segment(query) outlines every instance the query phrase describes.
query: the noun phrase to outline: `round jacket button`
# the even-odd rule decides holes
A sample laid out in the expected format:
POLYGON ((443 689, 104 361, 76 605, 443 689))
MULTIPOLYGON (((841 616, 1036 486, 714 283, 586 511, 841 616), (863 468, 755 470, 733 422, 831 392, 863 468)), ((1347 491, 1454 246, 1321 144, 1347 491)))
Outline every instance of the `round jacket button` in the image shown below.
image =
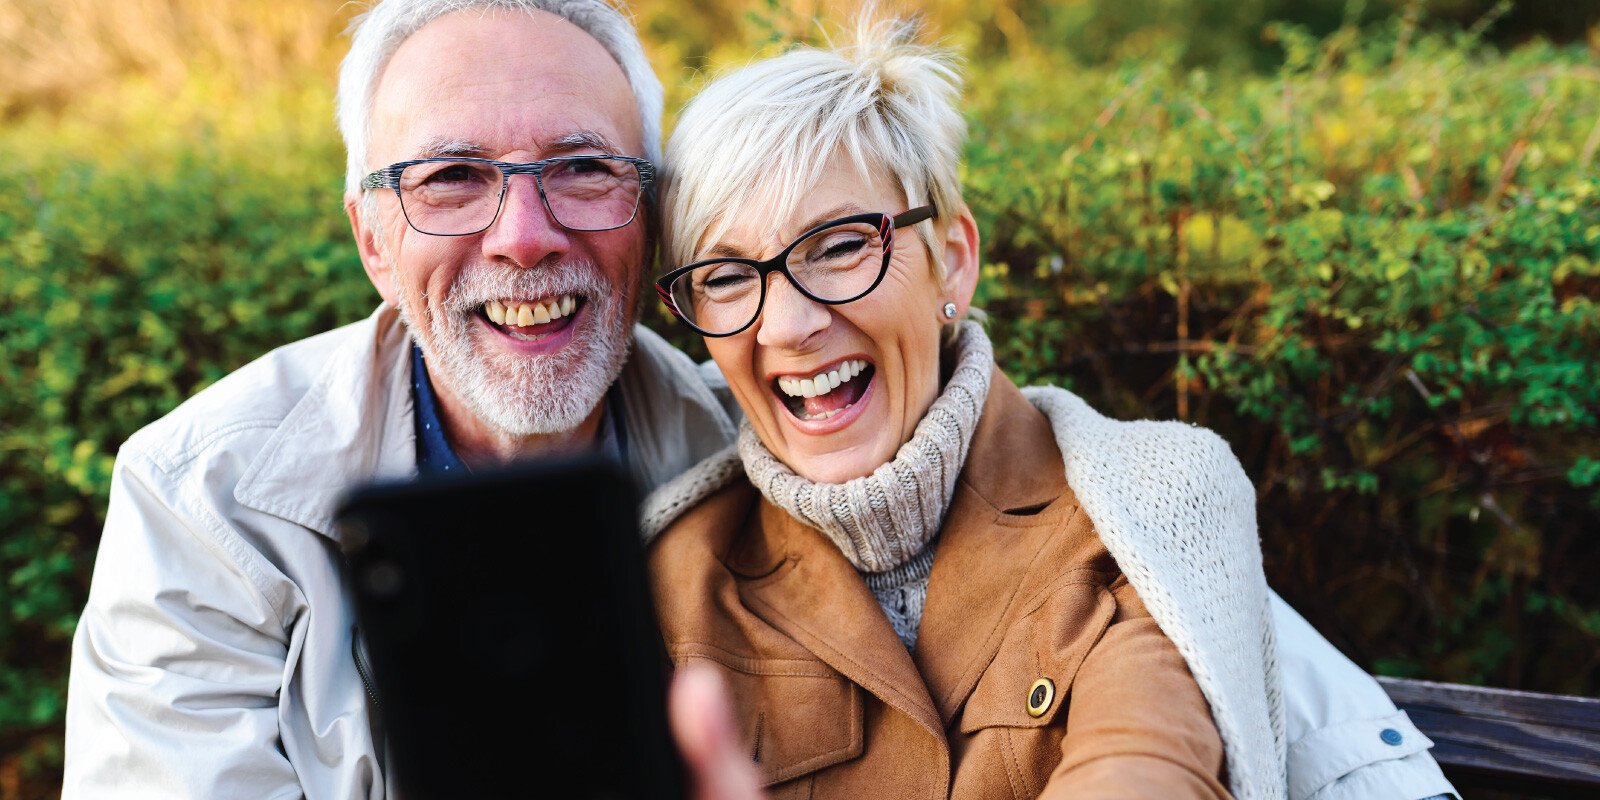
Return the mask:
POLYGON ((1383 742, 1392 746, 1399 746, 1403 741, 1403 735, 1398 731, 1391 728, 1386 728, 1381 732, 1380 737, 1383 742))
POLYGON ((1042 716, 1050 707, 1053 702, 1055 691, 1054 682, 1047 678, 1040 678, 1031 685, 1027 698, 1027 709, 1030 716, 1037 718, 1042 716))

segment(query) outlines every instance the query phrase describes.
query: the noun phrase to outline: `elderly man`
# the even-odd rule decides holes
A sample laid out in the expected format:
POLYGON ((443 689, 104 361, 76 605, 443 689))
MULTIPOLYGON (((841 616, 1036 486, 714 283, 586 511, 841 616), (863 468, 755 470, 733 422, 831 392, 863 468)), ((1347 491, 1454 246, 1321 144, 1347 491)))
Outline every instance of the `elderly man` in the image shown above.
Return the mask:
MULTIPOLYGON (((635 323, 650 241, 653 166, 659 147, 662 94, 629 21, 601 0, 482 2, 395 0, 375 7, 361 22, 340 76, 340 124, 350 152, 346 204, 364 267, 385 304, 367 320, 279 349, 217 383, 129 440, 120 453, 90 597, 75 637, 69 694, 65 796, 71 797, 350 798, 382 796, 384 784, 363 678, 353 653, 351 605, 341 581, 341 544, 330 515, 342 491, 365 479, 424 471, 458 471, 544 453, 596 448, 621 458, 644 487, 653 486, 724 446, 735 430, 690 360, 635 323)), ((508 509, 504 524, 543 536, 537 509, 508 509)))
MULTIPOLYGON (((130 439, 120 454, 90 597, 75 638, 69 691, 65 796, 382 798, 388 790, 331 512, 344 489, 372 477, 466 470, 544 453, 597 449, 619 458, 648 490, 730 443, 736 430, 718 396, 689 359, 634 322, 651 243, 652 185, 660 138, 661 91, 629 22, 602 0, 385 0, 361 20, 340 76, 340 124, 349 152, 346 204, 363 264, 385 304, 364 321, 281 348, 219 382, 130 439)), ((1417 797, 1443 790, 1422 738, 1369 680, 1279 602, 1277 623, 1285 662, 1288 774, 1292 797, 1417 797)), ((674 729, 704 792, 731 797, 751 794, 753 775, 731 732, 717 688, 693 673, 674 689, 674 729)), ((537 509, 510 509, 504 524, 541 535, 537 509)))

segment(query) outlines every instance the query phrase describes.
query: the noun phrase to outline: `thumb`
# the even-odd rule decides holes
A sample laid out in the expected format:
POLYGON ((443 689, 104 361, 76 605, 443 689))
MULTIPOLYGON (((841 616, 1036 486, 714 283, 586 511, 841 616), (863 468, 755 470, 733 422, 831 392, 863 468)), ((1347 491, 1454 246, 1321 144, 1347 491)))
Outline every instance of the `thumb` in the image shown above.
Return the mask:
POLYGON ((757 775, 750 758, 742 752, 733 729, 733 717, 726 687, 715 669, 704 665, 688 664, 674 675, 669 698, 669 712, 672 730, 684 757, 696 800, 750 800, 761 797, 757 775))

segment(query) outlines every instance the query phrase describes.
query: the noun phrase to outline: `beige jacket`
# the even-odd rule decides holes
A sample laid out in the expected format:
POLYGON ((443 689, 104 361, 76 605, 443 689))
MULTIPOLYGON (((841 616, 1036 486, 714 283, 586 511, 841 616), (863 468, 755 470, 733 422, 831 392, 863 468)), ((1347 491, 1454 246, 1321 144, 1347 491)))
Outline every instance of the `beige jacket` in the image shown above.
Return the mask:
MULTIPOLYGON (((88 600, 73 642, 67 715, 64 798, 381 798, 387 794, 368 701, 352 650, 352 609, 340 578, 341 546, 331 518, 342 491, 361 480, 414 473, 416 466, 410 374, 411 337, 387 306, 365 320, 276 350, 218 382, 131 438, 118 453, 108 514, 88 600)), ((642 326, 619 382, 630 467, 646 488, 677 474, 732 439, 734 428, 689 359, 642 326)))

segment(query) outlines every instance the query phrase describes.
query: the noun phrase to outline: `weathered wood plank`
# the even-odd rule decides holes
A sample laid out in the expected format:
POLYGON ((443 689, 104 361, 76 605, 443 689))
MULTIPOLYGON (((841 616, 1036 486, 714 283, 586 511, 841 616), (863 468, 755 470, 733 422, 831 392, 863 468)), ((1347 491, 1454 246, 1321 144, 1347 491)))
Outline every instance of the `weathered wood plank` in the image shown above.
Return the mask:
POLYGON ((1393 678, 1377 678, 1394 701, 1436 745, 1431 753, 1444 768, 1538 785, 1592 788, 1600 792, 1600 699, 1554 695, 1393 678))

